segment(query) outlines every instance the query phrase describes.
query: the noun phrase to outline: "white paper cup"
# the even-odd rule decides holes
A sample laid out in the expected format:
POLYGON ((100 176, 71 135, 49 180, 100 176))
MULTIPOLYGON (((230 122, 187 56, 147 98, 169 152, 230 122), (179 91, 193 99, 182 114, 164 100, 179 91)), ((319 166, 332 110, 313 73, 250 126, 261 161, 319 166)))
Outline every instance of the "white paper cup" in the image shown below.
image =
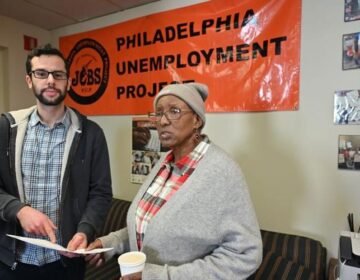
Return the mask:
POLYGON ((118 257, 118 263, 120 267, 121 275, 124 276, 128 274, 139 272, 143 270, 145 265, 146 260, 146 256, 144 253, 137 251, 131 251, 133 252, 128 252, 123 254, 118 257))

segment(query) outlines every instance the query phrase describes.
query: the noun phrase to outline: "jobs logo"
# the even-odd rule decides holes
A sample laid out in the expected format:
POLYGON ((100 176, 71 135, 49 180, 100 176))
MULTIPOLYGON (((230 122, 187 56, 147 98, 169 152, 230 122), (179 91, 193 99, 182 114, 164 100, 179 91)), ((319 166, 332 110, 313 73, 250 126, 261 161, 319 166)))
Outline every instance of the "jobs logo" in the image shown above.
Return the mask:
POLYGON ((68 60, 70 71, 70 76, 72 80, 69 95, 74 101, 80 104, 91 104, 97 101, 105 92, 109 78, 109 58, 105 49, 97 41, 87 38, 78 41, 69 54, 68 60))

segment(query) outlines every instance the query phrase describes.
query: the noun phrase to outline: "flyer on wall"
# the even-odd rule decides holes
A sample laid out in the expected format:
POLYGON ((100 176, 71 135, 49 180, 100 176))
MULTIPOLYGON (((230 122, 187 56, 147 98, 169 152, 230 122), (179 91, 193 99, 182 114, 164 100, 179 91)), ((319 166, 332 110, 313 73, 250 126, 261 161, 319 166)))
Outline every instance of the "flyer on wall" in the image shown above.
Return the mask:
POLYGON ((334 100, 334 124, 341 124, 345 125, 350 124, 360 124, 360 89, 356 90, 341 90, 335 91, 334 100))
POLYGON ((345 22, 353 21, 356 20, 360 20, 360 1, 358 0, 345 0, 345 4, 344 17, 345 22))
POLYGON ((164 152, 167 151, 161 145, 156 128, 154 123, 149 120, 147 116, 140 117, 133 117, 132 124, 133 133, 132 134, 132 167, 130 179, 132 183, 143 183, 146 177, 164 152))
POLYGON ((344 34, 343 37, 343 45, 342 49, 343 63, 343 70, 356 69, 360 68, 360 32, 356 32, 358 33, 344 34))
POLYGON ((338 168, 340 169, 355 170, 359 171, 360 169, 360 135, 339 135, 338 148, 338 168))

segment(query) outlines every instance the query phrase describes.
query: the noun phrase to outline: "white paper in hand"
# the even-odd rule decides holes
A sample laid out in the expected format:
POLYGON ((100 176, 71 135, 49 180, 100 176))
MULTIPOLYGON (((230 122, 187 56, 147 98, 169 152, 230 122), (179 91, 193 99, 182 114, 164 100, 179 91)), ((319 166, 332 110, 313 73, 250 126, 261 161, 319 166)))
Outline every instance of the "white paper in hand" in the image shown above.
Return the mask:
POLYGON ((7 234, 7 236, 35 245, 54 250, 68 252, 80 254, 95 254, 104 252, 114 249, 112 248, 100 248, 87 251, 84 249, 80 249, 73 251, 71 251, 58 244, 55 244, 47 240, 34 238, 25 237, 7 234))

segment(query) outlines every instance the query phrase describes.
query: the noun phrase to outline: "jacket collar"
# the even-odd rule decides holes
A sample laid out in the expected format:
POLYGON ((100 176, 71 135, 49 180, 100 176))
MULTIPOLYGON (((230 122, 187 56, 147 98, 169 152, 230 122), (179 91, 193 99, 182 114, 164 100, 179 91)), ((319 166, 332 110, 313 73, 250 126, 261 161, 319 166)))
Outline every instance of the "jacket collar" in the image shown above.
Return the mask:
MULTIPOLYGON (((34 111, 37 107, 36 106, 32 106, 32 107, 15 111, 12 111, 8 113, 14 118, 14 122, 11 125, 12 128, 17 126, 23 123, 24 122, 28 122, 29 118, 29 117, 34 111)), ((82 125, 83 121, 86 117, 82 115, 77 111, 76 110, 69 107, 66 108, 69 112, 72 127, 78 132, 82 133, 82 125)))

